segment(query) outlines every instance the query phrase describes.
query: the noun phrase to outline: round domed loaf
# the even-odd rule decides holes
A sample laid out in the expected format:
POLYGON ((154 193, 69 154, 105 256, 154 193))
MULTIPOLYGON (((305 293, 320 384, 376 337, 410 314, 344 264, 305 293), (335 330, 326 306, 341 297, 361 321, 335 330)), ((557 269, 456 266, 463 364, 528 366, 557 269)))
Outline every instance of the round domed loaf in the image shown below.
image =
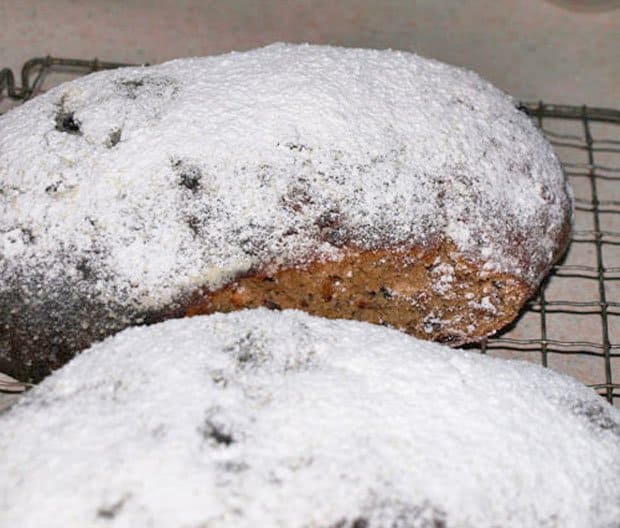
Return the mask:
POLYGON ((84 347, 129 325, 181 316, 251 307, 296 308, 331 318, 349 318, 389 325, 420 337, 455 345, 483 338, 510 322, 564 248, 569 231, 572 201, 561 168, 548 143, 513 100, 473 73, 403 52, 279 44, 253 51, 96 73, 53 89, 0 118, 0 369, 20 379, 39 379, 84 347))
POLYGON ((129 329, 85 351, 34 389, 0 419, 0 502, 3 525, 23 528, 146 527, 390 528, 413 527, 611 528, 620 520, 620 412, 579 382, 532 364, 487 357, 412 338, 395 330, 360 322, 319 318, 297 311, 274 312, 263 308, 177 320, 129 329))

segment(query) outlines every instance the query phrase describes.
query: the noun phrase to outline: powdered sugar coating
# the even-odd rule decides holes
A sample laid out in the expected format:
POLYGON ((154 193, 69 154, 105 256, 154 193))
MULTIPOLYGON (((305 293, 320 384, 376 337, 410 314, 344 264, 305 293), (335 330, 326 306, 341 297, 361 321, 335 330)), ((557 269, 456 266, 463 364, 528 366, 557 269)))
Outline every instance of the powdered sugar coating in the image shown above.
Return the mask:
POLYGON ((617 527, 620 516, 620 413, 579 382, 535 365, 492 358, 416 340, 393 330, 364 323, 319 319, 300 312, 272 312, 262 309, 172 321, 125 331, 86 351, 38 386, 0 420, 0 525, 24 527, 240 527, 430 527, 617 527))
POLYGON ((20 283, 36 269, 42 273, 35 282, 40 289, 59 282, 78 283, 88 274, 90 298, 114 299, 143 310, 157 309, 201 287, 212 289, 249 270, 295 265, 310 259, 337 259, 344 244, 360 248, 422 244, 438 239, 451 239, 461 251, 488 269, 511 272, 535 286, 559 250, 570 209, 568 191, 557 160, 547 142, 509 98, 473 73, 403 52, 276 44, 249 52, 174 61, 159 66, 102 72, 65 84, 0 117, 0 284, 20 283))
MULTIPOLYGON (((173 61, 159 66, 100 72, 58 87, 0 117, 0 329, 0 369, 20 379, 38 380, 83 348, 126 327, 184 314, 190 300, 246 273, 275 270, 318 260, 340 259, 348 250, 403 248, 451 242, 481 270, 509 272, 533 291, 567 239, 571 210, 569 193, 557 160, 547 142, 511 99, 471 72, 401 52, 279 44, 248 52, 173 61)), ((451 292, 448 277, 437 276, 436 292, 451 292)))

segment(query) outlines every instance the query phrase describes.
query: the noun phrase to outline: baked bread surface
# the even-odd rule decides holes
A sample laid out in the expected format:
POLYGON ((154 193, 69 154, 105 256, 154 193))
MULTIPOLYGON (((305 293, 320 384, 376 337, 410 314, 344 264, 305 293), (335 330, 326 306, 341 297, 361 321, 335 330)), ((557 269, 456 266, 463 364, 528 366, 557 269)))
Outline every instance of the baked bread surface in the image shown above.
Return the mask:
POLYGON ((570 226, 571 196, 557 159, 546 140, 511 99, 473 73, 404 52, 277 44, 253 51, 96 73, 60 86, 0 117, 0 369, 20 379, 39 379, 89 344, 129 325, 185 315, 260 306, 303 309, 319 315, 360 319, 395 326, 412 334, 457 345, 489 335, 511 321, 565 247, 570 226))
POLYGON ((260 309, 182 319, 126 330, 86 351, 42 382, 0 419, 0 518, 4 525, 26 528, 149 527, 391 528, 400 527, 612 528, 620 518, 620 412, 579 382, 534 364, 493 358, 411 338, 401 332, 366 323, 318 318, 299 312, 260 309))

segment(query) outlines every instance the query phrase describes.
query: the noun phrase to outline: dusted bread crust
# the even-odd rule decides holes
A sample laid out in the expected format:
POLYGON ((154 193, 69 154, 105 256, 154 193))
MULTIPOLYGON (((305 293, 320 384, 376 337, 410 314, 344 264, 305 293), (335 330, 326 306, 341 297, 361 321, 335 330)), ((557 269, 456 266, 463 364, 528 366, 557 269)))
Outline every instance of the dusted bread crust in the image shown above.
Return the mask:
POLYGON ((571 218, 571 196, 559 164, 547 141, 511 99, 471 72, 401 52, 279 44, 248 52, 174 61, 158 66, 100 72, 58 87, 0 117, 0 369, 21 379, 39 379, 84 347, 127 326, 199 312, 235 309, 240 285, 247 290, 253 280, 273 279, 273 288, 257 287, 238 306, 317 306, 310 311, 333 317, 361 317, 455 344, 475 340, 500 328, 514 316, 565 247, 571 218), (299 270, 313 270, 321 281, 347 267, 352 272, 324 305, 308 297, 318 286, 299 270), (277 287, 299 288, 302 283, 312 286, 308 291, 276 292, 277 287), (371 298, 381 288, 397 293, 393 297, 371 298), (379 269, 383 257, 389 257, 388 269, 379 269), (423 262, 406 264, 418 254, 423 262))
POLYGON ((361 528, 437 528, 441 527, 512 528, 616 528, 620 517, 620 412, 578 381, 526 361, 507 361, 414 339, 393 330, 359 322, 317 318, 293 310, 276 313, 261 309, 168 321, 148 327, 130 328, 87 350, 25 395, 0 421, 0 498, 3 526, 26 528, 142 527, 157 528, 361 528))

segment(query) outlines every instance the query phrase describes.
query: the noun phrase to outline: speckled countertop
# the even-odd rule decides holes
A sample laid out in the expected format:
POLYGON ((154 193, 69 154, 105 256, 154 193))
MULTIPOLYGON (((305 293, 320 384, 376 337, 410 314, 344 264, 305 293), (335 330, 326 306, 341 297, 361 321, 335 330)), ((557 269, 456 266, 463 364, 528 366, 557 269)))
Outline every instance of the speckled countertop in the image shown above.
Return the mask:
MULTIPOLYGON (((154 63, 177 57, 203 55, 250 48, 277 41, 324 43, 339 45, 409 50, 450 63, 471 68, 519 99, 620 108, 620 9, 602 12, 574 12, 544 0, 497 1, 377 0, 295 0, 220 0, 1 0, 0 5, 0 68, 7 66, 17 70, 29 58, 46 55, 125 62, 154 63)), ((582 357, 557 355, 550 358, 550 366, 570 373, 589 383, 601 381, 600 362, 582 357)), ((600 325, 578 317, 572 325, 550 323, 550 337, 600 340, 600 325)), ((575 247, 569 256, 570 263, 593 263, 592 249, 586 246, 575 247)), ((596 283, 586 282, 568 293, 575 299, 596 298, 596 283)), ((523 336, 538 323, 534 317, 523 319, 512 333, 523 336)), ((567 290, 559 280, 550 285, 550 296, 566 297, 567 290)), ((605 199, 620 200, 620 186, 604 188, 605 199)), ((620 283, 616 281, 609 289, 609 296, 620 302, 620 283)), ((607 265, 619 266, 620 255, 609 251, 607 265)), ((620 341, 619 323, 611 329, 611 337, 620 341)), ((613 368, 620 381, 620 357, 613 368)), ((606 228, 620 231, 620 226, 607 224, 606 228)), ((7 400, 0 397, 0 410, 7 400)))

